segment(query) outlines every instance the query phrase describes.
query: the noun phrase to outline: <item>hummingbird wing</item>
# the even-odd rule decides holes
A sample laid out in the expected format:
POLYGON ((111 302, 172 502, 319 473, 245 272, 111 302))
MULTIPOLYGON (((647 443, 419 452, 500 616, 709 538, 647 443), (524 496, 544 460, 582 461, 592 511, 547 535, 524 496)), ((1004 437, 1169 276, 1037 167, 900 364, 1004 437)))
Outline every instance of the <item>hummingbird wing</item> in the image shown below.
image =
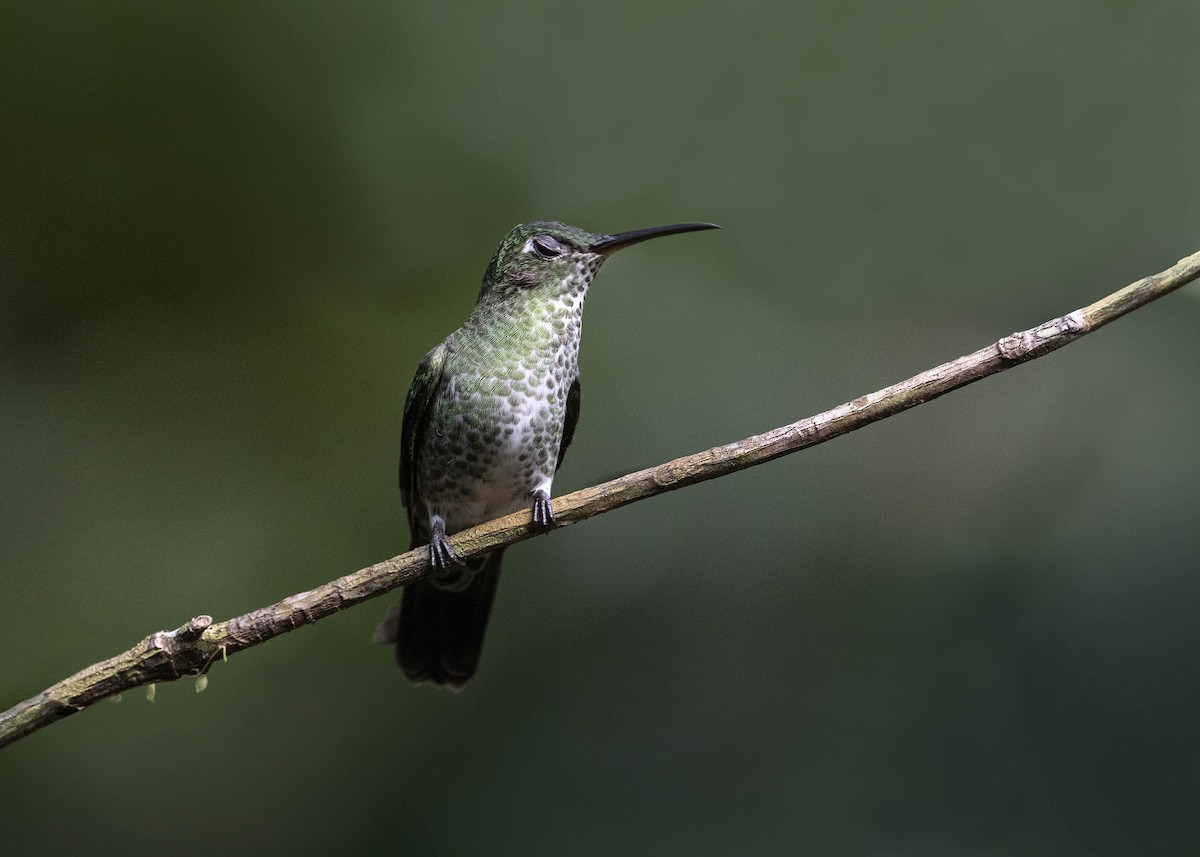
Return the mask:
POLYGON ((581 404, 581 385, 577 376, 568 391, 566 402, 564 424, 555 470, 560 469, 568 447, 572 440, 579 417, 581 404))
POLYGON ((417 530, 419 521, 423 521, 416 495, 416 455, 420 445, 422 432, 428 423, 428 411, 441 384, 446 358, 446 346, 444 342, 429 352, 418 367, 404 405, 401 439, 401 451, 399 465, 399 485, 402 495, 403 504, 407 508, 415 547, 418 539, 417 530))
MULTIPOLYGON (((401 600, 391 608, 373 636, 377 642, 396 643, 396 659, 408 678, 415 682, 429 681, 460 690, 477 669, 487 623, 498 580, 503 549, 466 561, 470 570, 469 583, 463 590, 442 589, 434 579, 420 579, 406 586, 401 600)), ((451 346, 444 342, 428 353, 418 368, 405 403, 402 428, 399 482, 412 533, 411 550, 429 543, 430 526, 417 489, 417 457, 430 417, 430 411, 441 389, 451 346)))

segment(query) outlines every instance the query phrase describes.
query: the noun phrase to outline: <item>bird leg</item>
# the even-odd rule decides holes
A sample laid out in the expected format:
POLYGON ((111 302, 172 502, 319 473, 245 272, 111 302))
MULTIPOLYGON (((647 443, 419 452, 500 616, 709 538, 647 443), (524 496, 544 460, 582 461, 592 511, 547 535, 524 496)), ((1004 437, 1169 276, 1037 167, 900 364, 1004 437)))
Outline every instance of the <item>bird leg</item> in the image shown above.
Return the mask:
POLYGON ((554 516, 548 492, 539 489, 532 493, 532 526, 536 532, 548 532, 556 526, 556 522, 554 516))
POLYGON ((458 557, 453 550, 445 531, 445 524, 441 516, 433 515, 431 522, 431 530, 432 534, 429 546, 431 563, 435 571, 444 572, 454 565, 463 565, 463 560, 458 557))

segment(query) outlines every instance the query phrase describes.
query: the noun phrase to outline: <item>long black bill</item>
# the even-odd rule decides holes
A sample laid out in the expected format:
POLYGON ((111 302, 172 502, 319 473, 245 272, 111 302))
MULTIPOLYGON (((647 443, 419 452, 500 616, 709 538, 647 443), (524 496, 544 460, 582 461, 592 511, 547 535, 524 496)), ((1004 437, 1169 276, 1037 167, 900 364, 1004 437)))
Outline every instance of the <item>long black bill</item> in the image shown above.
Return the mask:
POLYGON ((624 248, 647 240, 663 236, 703 230, 721 228, 715 224, 699 222, 668 225, 630 231, 604 236, 591 244, 589 249, 593 252, 607 255, 624 248))

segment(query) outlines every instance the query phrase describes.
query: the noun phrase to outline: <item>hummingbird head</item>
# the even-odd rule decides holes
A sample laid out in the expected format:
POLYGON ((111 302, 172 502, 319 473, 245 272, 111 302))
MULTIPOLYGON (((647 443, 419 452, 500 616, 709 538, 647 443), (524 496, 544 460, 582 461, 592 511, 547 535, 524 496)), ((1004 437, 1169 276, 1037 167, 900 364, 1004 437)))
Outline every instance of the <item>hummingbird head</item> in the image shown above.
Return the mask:
POLYGON ((593 233, 563 223, 540 221, 516 226, 500 244, 485 273, 478 302, 521 300, 522 295, 550 298, 585 292, 596 272, 607 257, 623 248, 655 237, 719 227, 709 223, 687 223, 655 227, 610 235, 593 233))

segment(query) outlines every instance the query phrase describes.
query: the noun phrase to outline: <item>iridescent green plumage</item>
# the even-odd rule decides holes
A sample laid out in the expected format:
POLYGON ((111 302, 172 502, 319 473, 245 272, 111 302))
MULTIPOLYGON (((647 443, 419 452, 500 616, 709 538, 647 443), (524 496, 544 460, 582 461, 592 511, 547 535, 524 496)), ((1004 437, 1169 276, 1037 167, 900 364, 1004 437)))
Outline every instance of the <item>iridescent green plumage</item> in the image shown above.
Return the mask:
POLYGON ((400 485, 415 548, 428 543, 435 574, 406 588, 399 611, 393 610, 378 631, 377 639, 397 643, 397 658, 409 679, 461 687, 475 671, 499 573, 501 550, 463 564, 454 554, 447 537, 457 531, 524 508, 531 508, 534 525, 547 530, 554 525, 550 499, 553 477, 574 434, 580 407, 578 358, 583 306, 589 285, 605 257, 622 247, 661 235, 712 228, 712 224, 683 224, 614 235, 594 234, 562 223, 540 222, 517 226, 502 242, 487 269, 476 305, 467 322, 427 355, 419 367, 406 400, 401 440, 400 485))

